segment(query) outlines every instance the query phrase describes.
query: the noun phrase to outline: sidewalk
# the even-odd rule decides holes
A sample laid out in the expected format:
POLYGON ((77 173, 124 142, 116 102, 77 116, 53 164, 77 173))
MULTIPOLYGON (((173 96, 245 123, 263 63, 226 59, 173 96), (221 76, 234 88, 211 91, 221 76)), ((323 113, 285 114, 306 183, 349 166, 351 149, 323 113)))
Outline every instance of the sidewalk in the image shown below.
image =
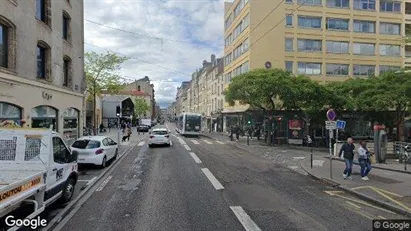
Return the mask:
POLYGON ((313 167, 311 170, 311 163, 310 159, 305 159, 300 162, 300 166, 311 176, 326 183, 330 184, 342 190, 350 193, 377 204, 385 208, 404 215, 411 216, 411 177, 409 174, 384 170, 373 168, 369 175, 369 181, 362 181, 359 171, 360 167, 354 164, 353 169, 352 180, 344 180, 342 174, 345 167, 345 163, 340 161, 334 160, 332 162, 332 171, 333 179, 330 178, 330 162, 329 158, 314 157, 313 163, 313 167))

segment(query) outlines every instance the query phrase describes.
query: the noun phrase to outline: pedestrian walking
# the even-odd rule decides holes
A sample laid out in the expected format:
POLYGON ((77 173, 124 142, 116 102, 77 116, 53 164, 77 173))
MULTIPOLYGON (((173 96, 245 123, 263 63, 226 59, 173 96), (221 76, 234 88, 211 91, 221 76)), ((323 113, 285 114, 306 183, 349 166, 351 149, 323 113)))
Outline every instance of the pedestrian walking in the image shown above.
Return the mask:
POLYGON ((123 142, 131 140, 130 139, 130 135, 131 137, 132 132, 130 128, 131 127, 126 127, 124 130, 124 132, 122 140, 123 142))
POLYGON ((358 160, 361 167, 361 174, 362 180, 369 180, 368 175, 371 170, 371 163, 370 158, 371 154, 367 148, 366 146, 366 142, 365 141, 361 141, 360 143, 360 147, 358 149, 358 160))
POLYGON ((346 143, 343 144, 339 152, 339 157, 344 158, 346 167, 343 173, 344 180, 345 179, 351 179, 352 168, 353 164, 354 155, 355 147, 353 143, 353 139, 351 138, 352 137, 348 138, 346 143))

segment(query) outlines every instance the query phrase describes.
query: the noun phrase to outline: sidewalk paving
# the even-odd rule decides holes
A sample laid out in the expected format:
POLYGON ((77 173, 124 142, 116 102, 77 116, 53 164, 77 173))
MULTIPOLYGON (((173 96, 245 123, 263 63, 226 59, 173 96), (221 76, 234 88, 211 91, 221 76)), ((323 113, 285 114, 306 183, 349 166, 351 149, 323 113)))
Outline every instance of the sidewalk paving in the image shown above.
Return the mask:
POLYGON ((300 161, 300 165, 308 174, 317 179, 337 187, 340 189, 360 197, 364 199, 375 203, 385 208, 404 215, 411 216, 411 177, 409 174, 384 170, 373 168, 369 175, 369 181, 365 181, 361 180, 360 172, 360 168, 357 164, 353 166, 353 171, 352 180, 344 180, 342 174, 345 167, 345 163, 340 161, 332 160, 332 171, 333 179, 330 178, 330 159, 316 156, 313 161, 313 168, 311 168, 311 163, 310 159, 305 159, 300 161))

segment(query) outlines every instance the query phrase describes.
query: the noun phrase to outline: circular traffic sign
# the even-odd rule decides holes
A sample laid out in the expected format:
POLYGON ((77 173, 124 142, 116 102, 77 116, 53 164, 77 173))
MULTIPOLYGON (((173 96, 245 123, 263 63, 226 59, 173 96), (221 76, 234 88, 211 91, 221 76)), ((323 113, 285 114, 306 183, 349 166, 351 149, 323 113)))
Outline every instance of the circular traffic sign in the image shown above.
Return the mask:
POLYGON ((334 121, 336 118, 336 114, 334 110, 333 109, 329 109, 326 114, 328 120, 330 120, 334 121))

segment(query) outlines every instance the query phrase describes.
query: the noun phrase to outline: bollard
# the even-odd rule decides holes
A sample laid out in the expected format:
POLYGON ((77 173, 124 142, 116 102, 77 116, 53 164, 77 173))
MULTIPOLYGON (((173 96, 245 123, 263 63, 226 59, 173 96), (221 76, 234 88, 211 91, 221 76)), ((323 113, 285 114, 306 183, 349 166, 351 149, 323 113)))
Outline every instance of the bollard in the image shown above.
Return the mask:
POLYGON ((249 135, 247 135, 247 145, 249 145, 249 135))
POLYGON ((311 170, 313 167, 313 151, 311 148, 311 170))

